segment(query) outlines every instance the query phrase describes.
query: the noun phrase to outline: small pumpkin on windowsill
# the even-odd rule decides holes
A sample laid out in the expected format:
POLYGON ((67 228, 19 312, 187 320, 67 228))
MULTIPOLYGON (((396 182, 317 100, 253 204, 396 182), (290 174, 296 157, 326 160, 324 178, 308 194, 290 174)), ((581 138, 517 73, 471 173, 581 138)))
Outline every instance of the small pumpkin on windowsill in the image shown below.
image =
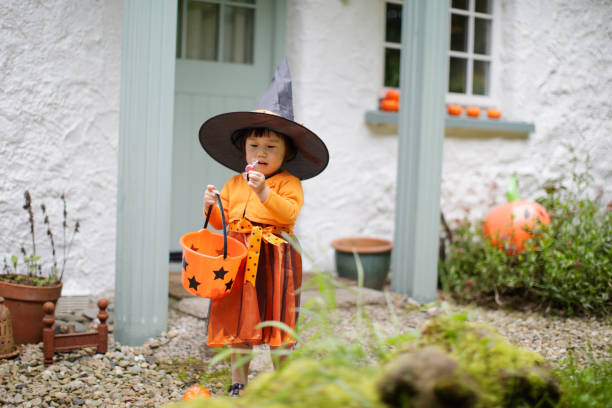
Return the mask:
POLYGON ((540 225, 546 225, 550 223, 550 218, 545 208, 535 201, 521 200, 518 194, 518 185, 516 177, 513 175, 506 194, 509 202, 496 207, 487 215, 483 227, 483 235, 489 238, 493 245, 502 248, 508 244, 511 252, 521 252, 526 248, 525 241, 533 236, 533 230, 540 225))
POLYGON ((397 112, 399 109, 399 104, 400 94, 399 90, 394 89, 390 89, 386 91, 385 96, 380 102, 380 110, 386 111, 397 112))
POLYGON ((458 116, 462 114, 463 109, 461 105, 455 104, 450 104, 448 105, 447 106, 447 111, 449 115, 458 116))
POLYGON ((499 109, 493 108, 488 108, 487 111, 487 116, 491 119, 499 119, 501 116, 501 112, 499 109))
POLYGON ((476 118, 480 116, 481 111, 480 107, 476 106, 469 106, 467 107, 466 108, 466 115, 470 117, 476 118))

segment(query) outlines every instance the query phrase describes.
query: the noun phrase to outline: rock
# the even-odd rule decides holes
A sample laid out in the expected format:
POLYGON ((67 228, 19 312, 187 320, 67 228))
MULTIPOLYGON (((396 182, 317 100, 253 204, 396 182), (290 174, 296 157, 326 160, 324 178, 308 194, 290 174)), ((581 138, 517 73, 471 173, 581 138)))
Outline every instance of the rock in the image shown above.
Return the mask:
POLYGON ((197 297, 190 297, 188 298, 184 298, 177 302, 174 307, 178 310, 201 319, 206 319, 208 316, 209 307, 210 303, 210 299, 203 298, 197 297))
POLYGON ((82 311, 82 316, 86 318, 91 321, 95 320, 97 319, 97 315, 99 310, 97 308, 95 309, 89 308, 91 309, 86 309, 82 311))
POLYGON ((132 366, 128 367, 127 371, 132 374, 139 374, 141 372, 141 368, 138 366, 132 366))
POLYGON ((83 382, 90 385, 96 385, 98 382, 96 377, 94 376, 90 376, 83 378, 83 382))
POLYGON ((457 363, 445 353, 433 346, 401 354, 385 366, 382 376, 377 385, 380 392, 382 400, 390 406, 397 407, 403 406, 404 401, 409 401, 410 407, 417 408, 466 408, 475 406, 477 391, 470 378, 461 372, 457 363))
MULTIPOLYGON (((513 345, 489 326, 481 324, 467 322, 464 315, 451 316, 441 315, 429 321, 422 331, 421 337, 409 347, 409 351, 420 351, 433 346, 445 351, 458 365, 461 371, 470 379, 461 383, 475 386, 479 406, 521 406, 526 403, 530 406, 551 407, 559 400, 560 394, 559 386, 550 368, 541 355, 513 345)), ((464 390, 457 390, 445 383, 445 386, 437 390, 456 391, 462 394, 464 390)))
POLYGON ((84 317, 80 314, 75 314, 69 313, 71 314, 56 314, 55 319, 56 317, 56 324, 58 321, 69 322, 81 322, 81 323, 86 321, 86 318, 84 317))
POLYGON ((60 321, 56 321, 56 322, 54 326, 54 333, 57 334, 66 334, 73 333, 75 332, 75 328, 74 324, 70 324, 65 322, 60 321))
POLYGON ((55 375, 53 371, 49 370, 44 370, 41 375, 44 381, 45 380, 50 380, 54 379, 55 375))
POLYGON ((29 406, 35 407, 39 407, 42 403, 42 399, 39 397, 37 397, 30 401, 29 402, 29 406))
POLYGON ((169 295, 172 297, 181 299, 184 298, 189 298, 195 296, 185 289, 182 284, 182 272, 169 272, 169 295))
MULTIPOLYGON (((336 306, 340 308, 348 308, 356 306, 359 299, 359 295, 361 295, 361 305, 386 305, 387 301, 384 292, 365 287, 361 289, 355 286, 353 286, 346 288, 336 288, 336 306)), ((321 293, 315 288, 309 288, 302 291, 301 298, 301 303, 306 304, 311 299, 315 297, 321 297, 321 293)))
POLYGON ((77 397, 73 397, 71 401, 72 401, 73 404, 79 406, 83 405, 85 401, 81 398, 77 397))

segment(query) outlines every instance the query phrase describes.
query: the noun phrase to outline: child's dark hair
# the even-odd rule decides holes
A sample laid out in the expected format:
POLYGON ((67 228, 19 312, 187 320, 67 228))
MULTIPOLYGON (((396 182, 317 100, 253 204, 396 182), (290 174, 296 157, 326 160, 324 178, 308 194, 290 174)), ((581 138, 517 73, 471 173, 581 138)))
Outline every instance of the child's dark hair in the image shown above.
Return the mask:
POLYGON ((287 162, 295 158, 297 153, 297 149, 292 139, 284 134, 273 129, 262 127, 257 127, 255 128, 246 128, 235 131, 231 137, 232 142, 244 155, 246 148, 245 148, 247 136, 262 137, 269 131, 273 132, 282 138, 286 146, 286 150, 284 162, 287 162))

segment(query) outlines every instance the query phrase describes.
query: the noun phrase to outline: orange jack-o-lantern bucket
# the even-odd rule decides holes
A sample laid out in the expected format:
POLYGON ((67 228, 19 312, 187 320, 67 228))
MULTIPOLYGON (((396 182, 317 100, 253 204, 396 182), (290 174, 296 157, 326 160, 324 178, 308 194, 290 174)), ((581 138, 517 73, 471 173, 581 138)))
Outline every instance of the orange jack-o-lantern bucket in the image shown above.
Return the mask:
POLYGON ((213 208, 209 209, 203 230, 187 233, 181 237, 180 244, 183 250, 182 271, 182 283, 186 290, 197 296, 207 298, 219 298, 229 293, 235 282, 238 271, 243 260, 247 253, 247 249, 240 241, 228 236, 223 208, 219 195, 217 193, 217 200, 221 210, 223 225, 223 234, 215 233, 207 229, 208 221, 213 208))

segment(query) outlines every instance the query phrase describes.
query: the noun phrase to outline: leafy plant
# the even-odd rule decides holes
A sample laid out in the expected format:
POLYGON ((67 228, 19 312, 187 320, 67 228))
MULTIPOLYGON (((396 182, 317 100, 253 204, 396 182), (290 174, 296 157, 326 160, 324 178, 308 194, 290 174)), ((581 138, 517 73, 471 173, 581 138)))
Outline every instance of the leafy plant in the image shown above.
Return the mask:
POLYGON ((57 258, 55 240, 46 206, 42 203, 40 207, 43 219, 43 224, 46 228, 46 234, 49 240, 51 251, 51 264, 48 274, 43 274, 43 265, 41 262, 41 256, 37 254, 36 236, 35 229, 35 218, 33 209, 31 196, 28 190, 24 194, 25 202, 23 208, 28 213, 28 220, 29 228, 32 244, 32 251, 29 255, 23 245, 20 249, 23 261, 20 266, 18 256, 12 255, 10 259, 11 263, 10 267, 5 256, 2 273, 0 279, 17 283, 38 286, 42 286, 55 285, 62 281, 68 257, 74 241, 75 236, 79 231, 80 223, 77 219, 72 228, 72 235, 69 242, 66 241, 66 233, 69 228, 68 223, 68 215, 66 207, 66 201, 64 193, 60 197, 63 204, 63 220, 62 224, 63 230, 63 257, 61 269, 59 268, 57 258))
POLYGON ((501 249, 494 246, 482 235, 482 223, 465 220, 459 223, 454 231, 449 256, 440 266, 440 277, 445 290, 458 300, 502 305, 525 304, 526 301, 542 309, 555 310, 569 315, 584 314, 609 315, 612 308, 612 203, 603 204, 600 195, 591 198, 588 193, 591 181, 589 161, 587 157, 584 171, 578 171, 578 159, 573 159, 572 179, 568 185, 558 184, 545 187, 546 194, 537 201, 546 208, 551 218, 550 225, 537 225, 538 229, 524 251, 517 253, 507 241, 501 249))
POLYGON ((566 366, 557 369, 557 376, 561 382, 562 396, 558 406, 560 408, 596 408, 608 406, 612 400, 612 388, 610 384, 612 380, 612 361, 601 361, 595 360, 591 355, 591 360, 587 367, 579 368, 575 362, 573 353, 570 349, 570 351, 566 366))

